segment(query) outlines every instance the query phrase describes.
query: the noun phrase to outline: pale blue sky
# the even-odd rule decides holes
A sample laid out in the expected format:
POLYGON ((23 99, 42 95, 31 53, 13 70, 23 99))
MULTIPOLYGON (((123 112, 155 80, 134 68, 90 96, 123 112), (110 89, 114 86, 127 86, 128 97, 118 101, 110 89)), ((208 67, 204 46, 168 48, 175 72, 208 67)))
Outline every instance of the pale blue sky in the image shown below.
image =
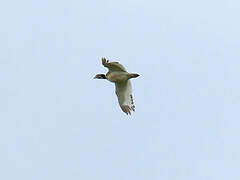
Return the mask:
POLYGON ((196 1, 184 0, 180 1, 138 0, 104 1, 48 0, 37 1, 29 0, 9 0, 0 2, 0 85, 0 179, 7 180, 159 180, 240 180, 240 152, 240 117, 239 113, 240 101, 240 26, 239 22, 240 12, 240 0, 206 0, 196 1), (92 79, 96 73, 105 73, 106 69, 101 64, 101 57, 120 62, 131 72, 140 73, 140 77, 132 81, 136 108, 136 112, 130 117, 121 112, 114 91, 114 85, 106 81, 92 79))

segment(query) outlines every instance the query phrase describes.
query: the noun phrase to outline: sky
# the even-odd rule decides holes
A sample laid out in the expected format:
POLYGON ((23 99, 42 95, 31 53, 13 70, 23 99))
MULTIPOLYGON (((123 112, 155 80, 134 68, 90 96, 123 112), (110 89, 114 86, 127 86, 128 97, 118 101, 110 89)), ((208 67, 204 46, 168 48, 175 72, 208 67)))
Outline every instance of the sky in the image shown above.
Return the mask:
POLYGON ((173 180, 240 180, 240 150, 240 117, 239 113, 240 99, 240 86, 239 82, 240 72, 240 35, 239 13, 240 0, 203 0, 199 1, 179 0, 164 1, 160 0, 123 0, 119 1, 103 0, 96 1, 58 0, 44 0, 40 1, 26 0, 9 0, 0 2, 0 153, 0 179, 9 180, 82 180, 158 180, 162 179, 173 180), (111 61, 117 61, 124 65, 128 71, 142 75, 132 80, 133 94, 137 111, 130 116, 123 113, 118 104, 113 84, 104 80, 93 80, 95 74, 108 72, 101 64, 101 57, 105 57, 111 61))

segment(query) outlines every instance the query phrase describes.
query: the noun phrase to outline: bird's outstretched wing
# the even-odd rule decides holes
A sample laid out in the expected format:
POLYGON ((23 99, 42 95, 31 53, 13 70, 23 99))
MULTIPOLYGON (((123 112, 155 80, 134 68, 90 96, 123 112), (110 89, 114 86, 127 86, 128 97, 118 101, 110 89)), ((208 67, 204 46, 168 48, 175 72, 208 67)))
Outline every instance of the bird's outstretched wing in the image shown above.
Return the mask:
POLYGON ((127 72, 123 65, 119 64, 121 63, 115 62, 109 62, 109 60, 107 60, 104 58, 102 58, 102 62, 103 66, 108 68, 109 70, 109 72, 119 71, 123 72, 127 72))
POLYGON ((119 104, 123 112, 124 112, 128 115, 129 113, 131 116, 131 111, 135 111, 135 107, 134 105, 132 93, 132 89, 130 80, 120 83, 115 83, 116 92, 116 96, 117 94, 119 104))

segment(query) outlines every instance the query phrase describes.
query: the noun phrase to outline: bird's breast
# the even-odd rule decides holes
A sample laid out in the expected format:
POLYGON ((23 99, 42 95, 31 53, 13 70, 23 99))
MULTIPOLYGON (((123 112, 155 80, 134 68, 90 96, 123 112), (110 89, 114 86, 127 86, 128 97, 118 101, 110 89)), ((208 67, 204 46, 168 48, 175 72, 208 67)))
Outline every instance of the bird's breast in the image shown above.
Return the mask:
POLYGON ((106 78, 111 82, 115 82, 113 83, 125 81, 128 79, 127 73, 123 72, 109 72, 106 74, 106 78))

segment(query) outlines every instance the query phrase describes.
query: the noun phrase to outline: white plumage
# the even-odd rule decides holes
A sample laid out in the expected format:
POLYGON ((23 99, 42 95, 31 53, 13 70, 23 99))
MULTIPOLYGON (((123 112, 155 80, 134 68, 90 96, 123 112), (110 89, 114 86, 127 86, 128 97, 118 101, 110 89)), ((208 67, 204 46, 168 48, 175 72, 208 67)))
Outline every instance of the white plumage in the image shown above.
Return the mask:
POLYGON ((93 78, 98 79, 106 79, 110 81, 111 82, 115 83, 115 91, 118 98, 118 101, 121 108, 123 112, 124 112, 131 115, 131 111, 135 111, 135 108, 133 100, 132 92, 132 88, 130 80, 131 78, 135 78, 139 76, 138 74, 132 73, 128 73, 124 67, 120 63, 116 62, 110 62, 104 58, 102 58, 102 63, 104 67, 108 68, 109 71, 108 72, 106 75, 102 74, 98 74, 93 78))

